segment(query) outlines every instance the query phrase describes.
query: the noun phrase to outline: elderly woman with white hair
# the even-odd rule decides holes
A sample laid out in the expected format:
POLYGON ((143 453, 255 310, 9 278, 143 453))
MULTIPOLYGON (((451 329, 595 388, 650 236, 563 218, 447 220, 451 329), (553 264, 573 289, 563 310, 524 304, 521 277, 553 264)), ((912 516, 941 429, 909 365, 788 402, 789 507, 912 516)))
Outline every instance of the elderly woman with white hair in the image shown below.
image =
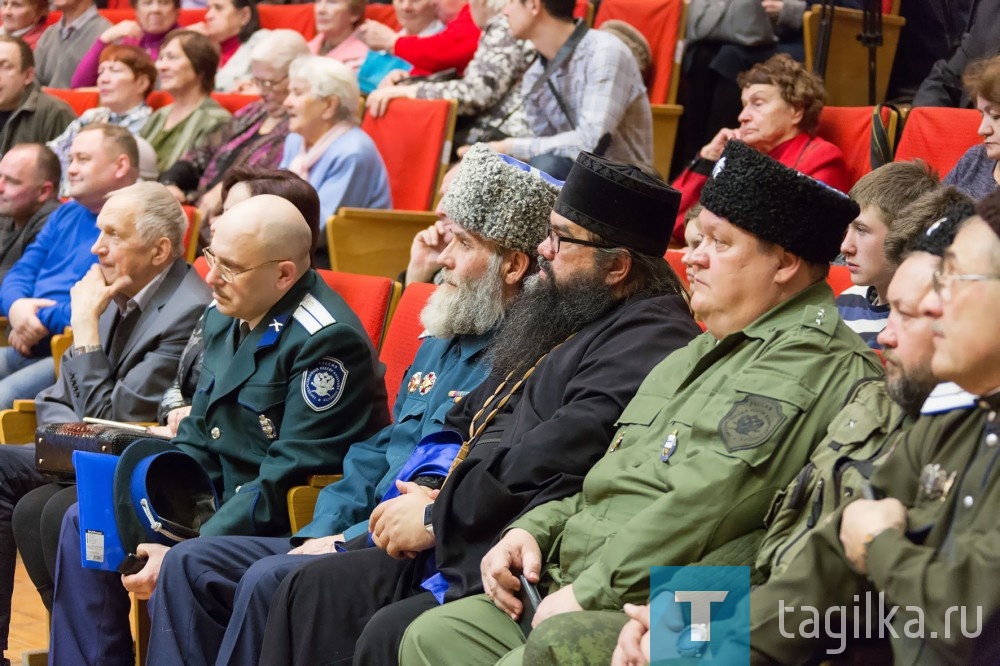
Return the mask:
POLYGON ((216 213, 222 204, 221 194, 223 177, 230 167, 237 164, 251 167, 274 168, 281 162, 285 140, 289 131, 288 114, 283 104, 288 93, 289 67, 294 59, 308 53, 307 42, 298 32, 283 29, 266 32, 253 47, 251 70, 255 84, 260 91, 261 99, 242 108, 229 121, 188 151, 159 178, 181 203, 195 204, 206 218, 216 213))
POLYGON ((358 127, 360 92, 355 73, 347 66, 330 58, 309 55, 300 57, 293 61, 289 70, 289 92, 284 103, 289 115, 290 133, 285 141, 284 152, 280 167, 288 169, 310 182, 319 194, 321 206, 321 226, 342 206, 388 209, 392 206, 387 172, 373 140, 358 127))
POLYGON ((456 147, 512 136, 519 137, 531 135, 521 104, 522 98, 520 80, 536 54, 530 42, 515 39, 511 33, 507 18, 502 13, 506 0, 469 0, 469 6, 474 23, 482 30, 475 54, 460 78, 448 81, 408 83, 404 81, 391 85, 398 77, 388 76, 379 87, 368 96, 367 107, 373 117, 381 117, 386 111, 390 100, 397 97, 425 99, 455 99, 458 103, 459 122, 455 142, 456 147))

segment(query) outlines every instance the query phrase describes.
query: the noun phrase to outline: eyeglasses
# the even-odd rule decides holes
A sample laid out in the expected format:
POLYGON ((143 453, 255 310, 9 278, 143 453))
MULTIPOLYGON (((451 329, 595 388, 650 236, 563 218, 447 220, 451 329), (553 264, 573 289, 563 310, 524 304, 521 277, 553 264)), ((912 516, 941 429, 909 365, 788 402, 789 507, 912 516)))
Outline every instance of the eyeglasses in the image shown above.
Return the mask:
POLYGON ((282 262, 287 260, 283 259, 279 259, 267 261, 247 269, 236 271, 218 261, 216 257, 209 248, 204 248, 203 254, 210 269, 215 271, 224 282, 233 283, 236 277, 254 270, 269 264, 282 262))
POLYGON ((280 85, 288 79, 288 75, 287 75, 275 80, 267 80, 254 77, 253 81, 260 90, 262 92, 272 90, 280 85))
POLYGON ((932 287, 936 294, 943 300, 950 300, 952 283, 956 281, 970 282, 993 281, 1000 280, 1000 274, 963 274, 945 273, 940 270, 935 270, 932 276, 932 287))
POLYGON ((556 229, 550 226, 549 228, 548 237, 553 253, 558 254, 562 242, 603 249, 613 249, 615 246, 603 243, 599 243, 560 235, 556 229))

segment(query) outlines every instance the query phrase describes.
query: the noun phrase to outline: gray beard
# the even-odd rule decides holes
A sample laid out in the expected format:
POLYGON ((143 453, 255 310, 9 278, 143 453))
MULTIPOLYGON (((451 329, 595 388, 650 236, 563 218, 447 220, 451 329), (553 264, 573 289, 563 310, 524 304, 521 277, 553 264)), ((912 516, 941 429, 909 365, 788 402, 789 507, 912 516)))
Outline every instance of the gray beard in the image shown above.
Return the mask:
MULTIPOLYGON (((519 377, 542 356, 611 309, 617 302, 610 287, 604 283, 604 275, 594 267, 587 274, 575 276, 571 284, 556 284, 550 271, 544 281, 536 274, 526 279, 523 293, 510 308, 489 352, 494 374, 505 377, 509 372, 519 377)), ((548 267, 548 262, 540 258, 540 267, 548 267)))
MULTIPOLYGON (((461 335, 481 335, 497 327, 504 318, 506 311, 503 292, 502 256, 495 254, 490 257, 486 271, 480 279, 463 281, 453 288, 437 288, 421 313, 421 322, 428 333, 435 337, 446 338, 461 335)), ((449 269, 441 269, 445 280, 451 275, 449 269)))

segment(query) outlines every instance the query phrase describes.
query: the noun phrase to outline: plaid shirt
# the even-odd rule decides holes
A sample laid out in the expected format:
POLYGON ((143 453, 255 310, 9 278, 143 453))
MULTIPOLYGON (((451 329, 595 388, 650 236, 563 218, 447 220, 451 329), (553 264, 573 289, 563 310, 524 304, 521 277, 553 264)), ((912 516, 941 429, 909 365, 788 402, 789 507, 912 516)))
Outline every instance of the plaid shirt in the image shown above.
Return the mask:
POLYGON ((633 55, 617 37, 597 30, 589 30, 580 41, 569 60, 548 79, 558 92, 573 119, 567 118, 548 85, 544 84, 532 94, 527 94, 545 69, 541 58, 537 59, 523 76, 522 89, 526 96, 525 111, 535 138, 509 139, 512 156, 523 159, 549 153, 574 159, 581 150, 594 151, 604 135, 611 133, 611 143, 602 155, 618 162, 648 165, 652 164, 652 117, 645 86, 633 55))

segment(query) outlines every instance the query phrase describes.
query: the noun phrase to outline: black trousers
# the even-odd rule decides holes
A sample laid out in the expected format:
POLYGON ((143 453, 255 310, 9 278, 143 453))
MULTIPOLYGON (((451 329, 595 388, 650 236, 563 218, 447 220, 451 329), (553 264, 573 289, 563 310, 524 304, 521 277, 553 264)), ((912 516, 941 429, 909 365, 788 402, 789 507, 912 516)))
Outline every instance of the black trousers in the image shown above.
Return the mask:
POLYGON ((13 527, 14 537, 27 572, 47 608, 51 611, 56 559, 62 520, 68 508, 77 501, 76 485, 50 483, 30 491, 17 503, 13 515, 13 527))
POLYGON ((277 591, 269 613, 260 660, 261 666, 286 666, 292 664, 315 666, 323 664, 338 665, 352 664, 356 644, 369 621, 379 610, 393 603, 422 593, 420 569, 415 563, 422 560, 395 560, 378 548, 364 548, 318 558, 304 565, 286 577, 277 591))
POLYGON ((422 613, 439 605, 434 596, 429 592, 424 591, 404 600, 394 602, 375 613, 365 627, 357 641, 353 662, 355 666, 397 666, 399 649, 404 634, 408 626, 422 613))

